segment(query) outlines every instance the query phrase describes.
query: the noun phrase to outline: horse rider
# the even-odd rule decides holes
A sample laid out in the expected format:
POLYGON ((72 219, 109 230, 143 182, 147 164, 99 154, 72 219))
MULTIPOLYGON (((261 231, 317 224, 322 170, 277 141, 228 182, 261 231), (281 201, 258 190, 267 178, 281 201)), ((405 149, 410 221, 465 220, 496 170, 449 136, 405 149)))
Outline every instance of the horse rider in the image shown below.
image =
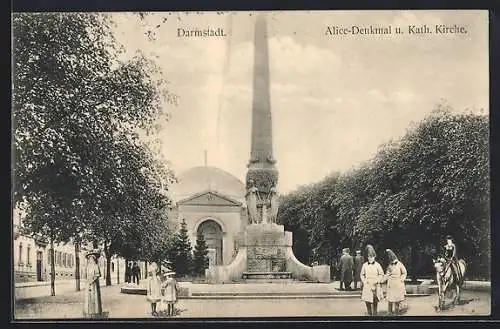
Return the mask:
POLYGON ((456 247, 454 243, 453 244, 453 239, 451 235, 447 235, 446 238, 446 243, 444 247, 444 256, 447 262, 448 266, 450 266, 457 283, 459 283, 461 280, 460 270, 457 257, 456 256, 456 247))

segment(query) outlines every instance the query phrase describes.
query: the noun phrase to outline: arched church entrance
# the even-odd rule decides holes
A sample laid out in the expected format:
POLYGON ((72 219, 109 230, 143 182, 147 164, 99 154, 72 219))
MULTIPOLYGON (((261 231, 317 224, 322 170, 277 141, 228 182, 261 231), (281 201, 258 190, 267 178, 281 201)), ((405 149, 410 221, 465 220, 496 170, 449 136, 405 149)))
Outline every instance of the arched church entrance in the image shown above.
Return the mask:
POLYGON ((198 228, 197 232, 202 234, 206 243, 208 250, 209 265, 222 265, 223 263, 222 254, 223 256, 223 232, 221 227, 218 223, 211 219, 207 219, 200 224, 198 228))

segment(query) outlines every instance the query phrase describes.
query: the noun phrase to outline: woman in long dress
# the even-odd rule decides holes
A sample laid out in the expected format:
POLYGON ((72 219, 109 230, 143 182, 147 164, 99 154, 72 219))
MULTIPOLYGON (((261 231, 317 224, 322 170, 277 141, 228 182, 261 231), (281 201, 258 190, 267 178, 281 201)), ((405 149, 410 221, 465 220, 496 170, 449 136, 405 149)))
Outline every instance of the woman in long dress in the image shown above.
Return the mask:
POLYGON ((393 306, 395 307, 394 313, 398 314, 400 310, 400 304, 405 298, 406 291, 405 284, 405 280, 407 276, 407 271, 403 263, 400 262, 394 253, 390 248, 386 250, 389 260, 389 264, 386 272, 387 280, 387 293, 388 309, 390 314, 393 314, 393 306))
POLYGON ((273 186, 270 190, 270 214, 269 218, 271 223, 275 223, 277 222, 278 204, 278 196, 277 191, 275 186, 273 186))
POLYGON ((175 280, 174 276, 175 272, 168 272, 167 274, 166 272, 167 279, 165 280, 164 287, 165 287, 164 300, 167 304, 167 315, 171 316, 175 315, 175 304, 177 301, 178 294, 179 288, 178 282, 175 280))
POLYGON ((157 303, 161 301, 162 295, 161 297, 161 292, 162 284, 160 279, 157 274, 158 269, 156 263, 152 263, 149 270, 150 275, 147 281, 147 294, 146 299, 150 302, 151 306, 151 313, 153 316, 158 314, 157 311, 157 303))
POLYGON ((361 299, 365 302, 368 313, 371 317, 377 315, 377 306, 379 301, 383 299, 383 293, 381 289, 380 284, 382 282, 384 274, 383 270, 381 266, 376 260, 376 253, 372 245, 368 245, 366 249, 367 249, 367 255, 368 261, 364 263, 361 269, 361 280, 363 284, 362 293, 361 299))
POLYGON ((451 235, 447 235, 449 236, 446 236, 446 243, 444 247, 444 250, 445 258, 452 269, 452 272, 457 282, 459 282, 463 279, 461 275, 460 268, 458 263, 456 246, 453 242, 453 239, 451 235))
POLYGON ((257 221, 257 196, 258 190, 255 186, 253 180, 250 180, 249 183, 250 187, 246 196, 247 206, 248 211, 250 219, 250 223, 256 223, 257 221))
POLYGON ((102 315, 102 309, 100 289, 99 279, 101 275, 97 260, 100 256, 100 250, 93 250, 86 254, 87 261, 86 276, 86 290, 84 300, 84 315, 89 317, 93 317, 102 315))

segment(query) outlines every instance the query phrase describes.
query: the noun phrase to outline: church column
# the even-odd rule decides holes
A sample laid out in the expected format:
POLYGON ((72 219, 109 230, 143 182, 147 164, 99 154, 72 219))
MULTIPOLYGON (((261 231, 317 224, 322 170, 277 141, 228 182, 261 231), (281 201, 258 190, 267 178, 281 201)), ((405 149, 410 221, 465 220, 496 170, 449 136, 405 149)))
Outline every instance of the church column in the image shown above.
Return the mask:
POLYGON ((222 264, 220 265, 226 265, 230 263, 231 259, 232 249, 231 242, 228 238, 227 232, 223 232, 222 235, 222 264))

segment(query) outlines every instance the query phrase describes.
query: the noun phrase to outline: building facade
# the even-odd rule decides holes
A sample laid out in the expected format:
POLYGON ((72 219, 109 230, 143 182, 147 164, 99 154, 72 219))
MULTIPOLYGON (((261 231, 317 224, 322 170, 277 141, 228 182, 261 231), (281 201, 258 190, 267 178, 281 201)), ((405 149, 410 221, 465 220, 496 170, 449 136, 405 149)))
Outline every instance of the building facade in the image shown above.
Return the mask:
MULTIPOLYGON (((49 281, 51 273, 51 260, 50 245, 47 240, 41 236, 33 237, 21 233, 20 227, 23 214, 20 210, 16 209, 13 214, 13 241, 12 248, 14 279, 15 283, 39 281, 49 281)), ((85 254, 90 249, 84 245, 76 256, 74 244, 70 243, 62 244, 54 244, 55 281, 75 279, 76 273, 76 258, 78 257, 80 261, 80 278, 85 279, 85 269, 87 264, 85 254)), ((125 261, 118 257, 112 257, 110 269, 112 282, 123 282, 125 270, 125 261)), ((103 280, 106 274, 106 260, 104 256, 99 259, 99 266, 101 270, 103 280)))
POLYGON ((185 220, 192 247, 196 244, 196 237, 198 233, 203 234, 209 252, 208 257, 210 265, 228 265, 234 257, 237 246, 235 245, 236 235, 243 230, 247 222, 247 214, 244 200, 246 191, 245 186, 238 178, 223 170, 212 166, 201 166, 190 169, 179 175, 177 183, 171 187, 174 204, 170 211, 170 217, 179 223, 185 220))

